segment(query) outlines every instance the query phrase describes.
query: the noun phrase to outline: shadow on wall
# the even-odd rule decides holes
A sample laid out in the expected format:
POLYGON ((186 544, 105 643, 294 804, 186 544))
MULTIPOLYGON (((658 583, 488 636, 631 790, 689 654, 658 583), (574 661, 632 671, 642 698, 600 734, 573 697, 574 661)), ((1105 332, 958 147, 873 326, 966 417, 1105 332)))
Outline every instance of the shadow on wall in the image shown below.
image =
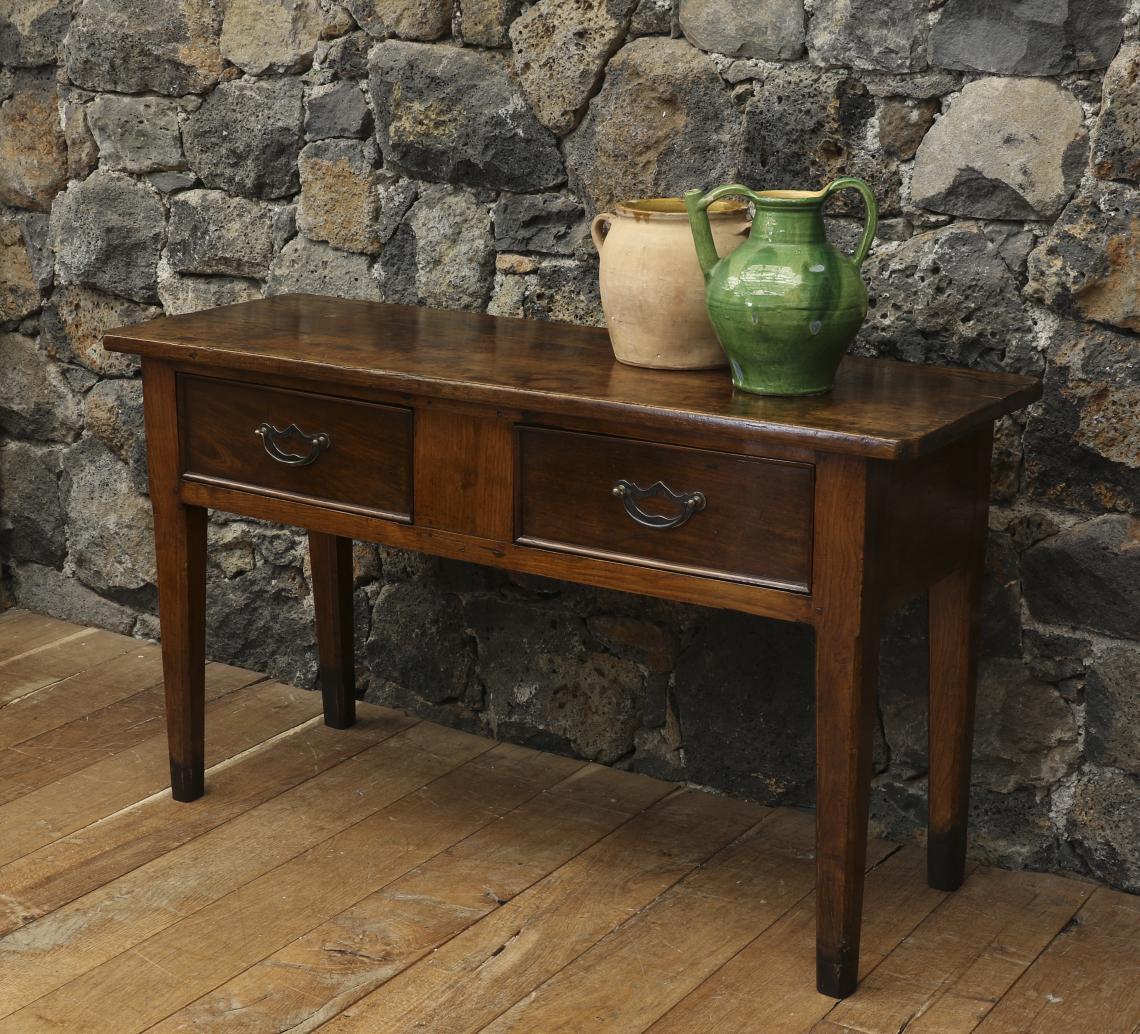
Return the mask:
MULTIPOLYGON (((998 427, 974 800, 975 849, 1004 864, 1079 870, 1140 891, 1140 526, 1135 517, 1140 491, 1140 11, 1126 0, 1061 0, 1046 23, 1029 7, 972 0, 855 0, 842 4, 739 0, 539 0, 522 13, 520 0, 230 0, 223 17, 205 0, 26 0, 0 16, 0 464, 5 587, 17 604, 140 635, 157 633, 137 368, 131 357, 102 352, 99 335, 110 326, 293 290, 600 324, 589 216, 623 198, 669 194, 739 178, 754 186, 816 187, 842 172, 866 178, 881 202, 881 235, 865 268, 873 305, 858 352, 1043 375, 1043 401, 998 427)), ((506 575, 358 546, 356 615, 362 682, 369 695, 454 724, 772 801, 810 803, 813 765, 810 632, 765 621, 506 575)), ((315 677, 306 559, 295 532, 219 516, 211 527, 211 654, 307 684, 315 677)), ((893 621, 884 650, 875 822, 896 837, 916 836, 924 819, 925 612, 918 602, 893 621)), ((837 198, 829 230, 849 243, 861 213, 837 198)))

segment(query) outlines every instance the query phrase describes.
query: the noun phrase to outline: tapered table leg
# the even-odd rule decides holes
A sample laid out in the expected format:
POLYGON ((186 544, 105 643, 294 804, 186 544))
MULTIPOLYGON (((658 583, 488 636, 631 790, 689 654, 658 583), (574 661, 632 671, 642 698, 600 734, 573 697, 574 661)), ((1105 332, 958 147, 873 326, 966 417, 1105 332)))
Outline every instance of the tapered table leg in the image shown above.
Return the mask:
POLYGON ((350 727, 355 721, 355 667, 353 643, 352 584, 352 542, 347 538, 309 531, 309 541, 320 670, 320 680, 326 725, 341 729, 350 727))
POLYGON ((882 602, 878 581, 879 568, 869 550, 877 538, 879 469, 855 457, 823 457, 817 467, 816 529, 817 557, 813 596, 816 601, 816 677, 817 783, 816 850, 817 987, 821 993, 840 998, 851 994, 857 986, 865 867, 880 626, 882 602))
POLYGON ((852 993, 857 985, 870 792, 879 635, 877 623, 868 623, 857 636, 833 635, 825 628, 817 630, 816 691, 817 720, 817 987, 820 992, 840 999, 852 993))
POLYGON ((172 794, 176 801, 193 801, 204 793, 204 693, 206 538, 207 511, 200 507, 183 505, 179 496, 179 464, 176 385, 173 372, 167 365, 146 359, 143 364, 144 401, 151 503, 153 508, 161 641, 172 794))
POLYGON ((962 566, 933 586, 929 593, 929 676, 928 883, 933 889, 955 891, 964 880, 976 687, 988 518, 992 428, 988 427, 974 436, 972 455, 973 500, 972 523, 965 546, 962 566))

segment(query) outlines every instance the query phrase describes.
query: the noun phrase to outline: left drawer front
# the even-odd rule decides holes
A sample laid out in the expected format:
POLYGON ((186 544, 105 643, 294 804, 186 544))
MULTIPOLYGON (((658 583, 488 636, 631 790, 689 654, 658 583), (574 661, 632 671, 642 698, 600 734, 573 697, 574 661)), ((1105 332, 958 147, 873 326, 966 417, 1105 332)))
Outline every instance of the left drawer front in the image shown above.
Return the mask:
POLYGON ((412 508, 411 469, 412 413, 409 409, 203 377, 180 377, 183 473, 189 477, 230 483, 253 491, 336 504, 345 509, 410 520, 412 508))

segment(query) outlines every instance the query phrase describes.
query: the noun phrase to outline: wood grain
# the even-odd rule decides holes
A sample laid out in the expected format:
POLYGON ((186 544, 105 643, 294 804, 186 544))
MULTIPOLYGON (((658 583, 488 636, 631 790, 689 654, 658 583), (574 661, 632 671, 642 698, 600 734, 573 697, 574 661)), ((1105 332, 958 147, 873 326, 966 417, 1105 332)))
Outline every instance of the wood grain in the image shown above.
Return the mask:
MULTIPOLYGON (((526 426, 519 429, 519 542, 658 566, 679 571, 807 592, 810 586, 812 530, 813 474, 811 465, 729 455, 715 451, 645 443, 612 436, 586 435, 526 426), (677 494, 701 491, 706 504, 679 527, 649 530, 632 518, 612 491, 620 479, 646 490, 660 481, 677 494)), ((639 505, 646 511, 673 518, 680 510, 679 505, 648 499, 639 505)))
MULTIPOLYGON (((493 746, 490 742, 440 727, 416 725, 185 845, 0 939, 0 1005, 6 1016, 74 980, 358 822, 493 746)), ((26 1018, 6 1024, 8 1030, 26 1030, 26 1018)), ((121 1004, 106 1014, 111 1021, 125 1005, 121 1004)), ((315 693, 304 694, 316 706, 315 693)), ((137 956, 131 966, 139 972, 137 956)))
POLYGON ((77 1023, 92 1034, 126 1034, 146 1028, 325 920, 484 826, 554 782, 566 771, 559 759, 551 759, 509 745, 488 750, 488 741, 455 735, 450 738, 449 771, 408 796, 376 812, 157 933, 0 1022, 0 1031, 56 1031, 62 1023, 77 1023), (331 881, 323 878, 335 863, 340 878, 331 881), (189 956, 198 961, 191 971, 180 964, 189 956))
MULTIPOLYGON (((5 831, 0 841, 0 864, 16 859, 169 785, 165 734, 157 723, 154 734, 136 744, 131 750, 107 757, 0 806, 0 827, 5 831), (51 822, 45 822, 43 815, 51 815, 51 822)), ((217 717, 218 731, 206 755, 217 762, 319 713, 319 702, 312 694, 269 684, 253 687, 244 693, 230 693, 211 702, 210 711, 217 717)), ((261 677, 253 673, 211 665, 207 671, 207 681, 231 680, 233 690, 261 677)))
POLYGON ((313 720, 269 744, 259 744, 238 759, 212 769, 213 791, 194 809, 179 808, 167 794, 156 795, 0 867, 0 886, 5 887, 6 907, 0 908, 0 935, 8 933, 189 842, 415 724, 416 720, 401 713, 366 705, 361 720, 347 735, 339 736, 313 720))
POLYGON ((1135 896, 1100 888, 1092 891, 1085 905, 988 1014, 973 1030, 978 1034, 1070 1034, 1094 1031, 1098 1034, 1134 1034, 1140 1023, 1140 904, 1135 896))
POLYGON ((352 544, 350 539, 310 532, 308 536, 319 661, 319 678, 323 701, 325 723, 332 728, 343 729, 350 727, 355 721, 355 703, 356 673, 353 640, 353 577, 352 544))
POLYGON ((862 981, 858 998, 840 1003, 816 1029, 821 1034, 835 1034, 847 1030, 902 1030, 933 1034, 968 1034, 1070 920, 1093 888, 1049 874, 1012 873, 991 868, 976 871, 958 893, 949 897, 862 981))
POLYGON ((417 407, 415 421, 415 520, 417 525, 502 541, 513 540, 514 480, 514 433, 511 421, 496 412, 475 414, 460 408, 443 406, 429 401, 417 407))
MULTIPOLYGON (((49 644, 21 657, 0 662, 0 707, 8 707, 24 696, 68 680, 132 649, 132 641, 123 636, 97 629, 77 629, 70 625, 72 631, 49 644)), ((135 645, 142 646, 146 644, 136 641, 135 645)))
POLYGON ((529 992, 578 956, 631 913, 643 907, 756 822, 756 810, 739 802, 682 792, 662 801, 473 926, 330 1021, 324 1029, 330 1033, 348 1031, 393 1032, 429 1030, 436 1034, 478 1031, 529 992))
MULTIPOLYGON (((340 398, 317 392, 298 392, 198 376, 180 376, 179 426, 182 434, 182 471, 191 477, 250 487, 404 519, 411 518, 412 413, 409 409, 340 398), (327 434, 331 443, 309 466, 289 466, 270 457, 255 430, 264 422, 284 431, 295 423, 305 435, 327 434)), ((308 456, 308 446, 287 441, 286 451, 308 456)))
MULTIPOLYGON (((813 979, 815 968, 815 895, 811 892, 648 1029, 653 1034, 720 1034, 727 1031, 750 1031, 758 1026, 766 1034, 803 1034, 838 1006, 834 998, 816 992, 813 979)), ((869 872, 866 878, 867 917, 862 938, 861 975, 866 977, 946 896, 928 888, 922 880, 925 860, 923 852, 915 848, 900 849, 877 838, 868 843, 869 872)))
POLYGON ((833 393, 819 398, 773 399, 735 391, 723 371, 653 371, 622 366, 613 359, 608 337, 601 329, 464 312, 299 295, 285 295, 187 315, 168 317, 109 332, 103 340, 106 348, 222 369, 283 374, 403 394, 477 402, 518 410, 588 416, 611 414, 645 425, 682 425, 699 434, 702 426, 741 427, 789 444, 887 458, 924 454, 1040 397, 1040 381, 1026 377, 847 357, 842 363, 833 393))

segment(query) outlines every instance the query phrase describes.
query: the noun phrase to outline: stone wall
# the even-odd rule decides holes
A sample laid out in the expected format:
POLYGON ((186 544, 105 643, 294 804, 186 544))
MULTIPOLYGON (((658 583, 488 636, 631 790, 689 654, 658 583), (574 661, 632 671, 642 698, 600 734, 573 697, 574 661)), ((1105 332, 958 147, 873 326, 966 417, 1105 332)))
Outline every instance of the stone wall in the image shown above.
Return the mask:
MULTIPOLYGON (((590 323, 601 322, 587 217, 616 200, 741 179, 756 186, 814 187, 845 171, 869 179, 882 203, 882 233, 865 268, 873 305, 858 352, 1042 375, 1044 400, 998 428, 974 797, 974 853, 1010 865, 1073 869, 1140 891, 1140 354, 1140 11, 1131 0, 1057 0, 1049 5, 983 0, 806 0, 609 0, 159 0, 0 0, 0 407, 5 591, 16 604, 146 637, 158 631, 136 363, 99 348, 105 327, 283 291, 302 290, 590 323)), ((361 676, 368 695, 444 722, 772 802, 811 803, 813 742, 810 632, 764 620, 651 601, 358 546, 356 600, 361 676)), ((308 685, 315 677, 304 542, 292 531, 220 516, 211 523, 210 654, 308 685)), ((917 836, 925 816, 924 606, 917 603, 892 622, 884 652, 874 821, 893 836, 917 836)), ((850 242, 860 214, 837 203, 832 233, 850 242)))

